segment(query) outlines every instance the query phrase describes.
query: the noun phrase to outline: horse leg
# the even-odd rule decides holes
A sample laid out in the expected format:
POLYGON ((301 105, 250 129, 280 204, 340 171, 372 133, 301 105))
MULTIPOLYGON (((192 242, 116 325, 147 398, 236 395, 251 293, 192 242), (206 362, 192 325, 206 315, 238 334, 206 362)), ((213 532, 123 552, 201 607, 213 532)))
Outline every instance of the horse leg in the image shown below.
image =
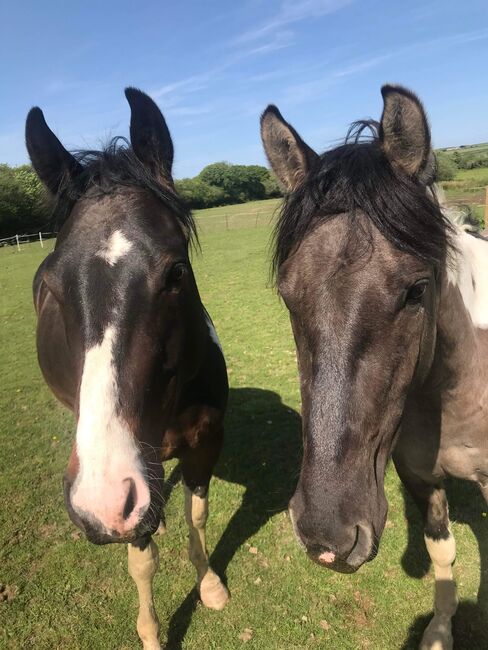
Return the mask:
POLYGON ((452 571, 452 565, 455 559, 456 549, 455 540, 451 532, 448 511, 448 505, 444 487, 437 485, 431 485, 412 476, 402 465, 397 456, 395 463, 398 472, 403 483, 417 504, 424 518, 424 540, 434 568, 435 582, 434 615, 424 633, 420 646, 420 650, 452 650, 453 644, 451 625, 451 618, 455 614, 458 602, 455 583, 452 571))
POLYGON ((222 610, 229 599, 229 593, 218 576, 209 565, 208 554, 206 548, 205 528, 208 516, 208 485, 191 489, 184 483, 185 503, 185 515, 189 530, 189 556, 197 572, 197 581, 201 600, 206 607, 216 610, 222 610))
POLYGON ((456 554, 456 546, 454 537, 451 531, 448 513, 448 505, 444 488, 437 487, 432 489, 429 499, 424 535, 426 546, 434 567, 435 585, 434 616, 424 633, 421 645, 421 650, 452 650, 453 644, 451 625, 451 619, 456 612, 458 601, 452 569, 456 554))
POLYGON ((154 576, 159 566, 159 552, 156 543, 151 539, 148 545, 143 548, 132 544, 128 544, 128 570, 136 585, 139 597, 139 611, 137 621, 137 629, 139 636, 142 641, 144 650, 161 650, 159 639, 159 622, 154 608, 152 584, 154 576))
POLYGON ((217 610, 223 609, 229 598, 229 594, 219 577, 210 567, 206 546, 205 529, 208 516, 208 489, 213 470, 221 450, 223 439, 223 429, 220 422, 220 415, 215 413, 210 409, 203 408, 197 415, 185 433, 189 446, 180 459, 184 486, 185 516, 189 529, 189 556, 197 572, 197 582, 202 602, 206 607, 217 610))

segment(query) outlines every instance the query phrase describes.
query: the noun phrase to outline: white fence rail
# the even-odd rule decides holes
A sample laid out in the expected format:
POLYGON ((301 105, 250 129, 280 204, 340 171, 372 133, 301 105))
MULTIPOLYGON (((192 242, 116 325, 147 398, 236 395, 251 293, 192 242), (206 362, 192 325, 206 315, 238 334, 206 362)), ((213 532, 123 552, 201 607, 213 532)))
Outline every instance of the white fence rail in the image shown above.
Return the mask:
POLYGON ((44 248, 44 239, 55 237, 57 233, 51 232, 40 232, 29 234, 17 234, 10 237, 0 239, 0 247, 11 245, 12 246, 16 246, 19 252, 21 251, 20 244, 30 243, 34 241, 39 241, 41 248, 44 248))

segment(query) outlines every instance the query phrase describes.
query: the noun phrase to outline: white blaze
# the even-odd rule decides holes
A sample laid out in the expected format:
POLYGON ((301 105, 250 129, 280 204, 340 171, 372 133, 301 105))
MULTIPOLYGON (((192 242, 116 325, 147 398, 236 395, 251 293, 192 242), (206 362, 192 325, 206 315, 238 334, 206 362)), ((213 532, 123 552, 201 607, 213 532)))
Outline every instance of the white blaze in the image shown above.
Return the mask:
POLYGON ((103 246, 96 254, 103 259, 110 265, 113 266, 118 260, 129 252, 132 247, 132 244, 120 230, 115 230, 110 236, 103 246))
POLYGON ((80 468, 72 490, 72 503, 76 510, 81 510, 94 516, 108 528, 117 530, 130 529, 139 516, 141 508, 135 508, 133 515, 124 521, 123 512, 128 493, 127 484, 129 478, 135 482, 138 504, 147 505, 149 501, 149 494, 144 477, 138 448, 126 422, 116 412, 117 389, 113 353, 116 330, 112 325, 105 330, 102 342, 89 349, 86 353, 80 391, 79 417, 76 435, 76 445, 80 468))

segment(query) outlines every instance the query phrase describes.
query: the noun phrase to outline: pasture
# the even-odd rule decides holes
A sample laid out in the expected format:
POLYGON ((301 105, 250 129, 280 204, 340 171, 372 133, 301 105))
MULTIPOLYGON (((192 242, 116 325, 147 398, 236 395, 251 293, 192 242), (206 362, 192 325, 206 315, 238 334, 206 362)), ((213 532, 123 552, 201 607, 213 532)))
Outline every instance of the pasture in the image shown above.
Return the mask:
POLYGON ((483 167, 469 170, 461 169, 457 171, 455 178, 451 181, 445 181, 441 183, 445 191, 448 203, 456 204, 463 203, 471 206, 480 224, 485 224, 485 216, 486 186, 488 186, 488 168, 483 167))
MULTIPOLYGON (((214 568, 225 577, 233 599, 222 613, 204 610, 194 592, 194 571, 187 557, 187 531, 182 508, 183 495, 175 463, 166 466, 168 501, 166 509, 167 534, 156 538, 160 551, 161 568, 155 582, 155 602, 167 648, 288 650, 306 648, 391 650, 416 648, 432 610, 433 580, 424 546, 420 519, 411 501, 404 494, 393 467, 387 471, 388 520, 377 559, 353 575, 333 574, 310 563, 295 541, 285 509, 298 475, 300 452, 300 401, 293 341, 286 311, 269 284, 269 249, 270 225, 277 203, 272 201, 196 212, 203 251, 192 258, 201 295, 214 320, 227 360, 231 389, 224 450, 211 485, 208 542, 214 568)), ((13 246, 0 250, 0 321, 1 325, 0 426, 0 649, 130 650, 140 647, 135 627, 138 595, 126 569, 126 547, 115 545, 98 548, 87 543, 70 522, 64 508, 61 482, 74 434, 73 418, 54 400, 41 378, 35 355, 31 282, 35 269, 53 244, 50 240, 43 251, 38 244, 23 245, 19 254, 13 246)), ((454 621, 455 648, 475 650, 488 647, 488 539, 487 508, 474 486, 453 482, 448 484, 454 535, 459 549, 455 567, 461 604, 454 621)))

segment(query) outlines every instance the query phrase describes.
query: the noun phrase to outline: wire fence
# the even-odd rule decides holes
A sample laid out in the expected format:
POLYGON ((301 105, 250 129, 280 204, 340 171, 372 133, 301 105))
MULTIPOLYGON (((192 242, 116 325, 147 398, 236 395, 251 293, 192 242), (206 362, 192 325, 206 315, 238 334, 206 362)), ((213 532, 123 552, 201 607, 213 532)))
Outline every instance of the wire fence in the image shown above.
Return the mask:
POLYGON ((206 213, 204 214, 195 214, 195 219, 198 229, 203 233, 230 230, 246 229, 272 226, 276 217, 276 209, 272 210, 264 210, 248 212, 242 212, 236 211, 228 212, 220 211, 213 214, 206 213))

